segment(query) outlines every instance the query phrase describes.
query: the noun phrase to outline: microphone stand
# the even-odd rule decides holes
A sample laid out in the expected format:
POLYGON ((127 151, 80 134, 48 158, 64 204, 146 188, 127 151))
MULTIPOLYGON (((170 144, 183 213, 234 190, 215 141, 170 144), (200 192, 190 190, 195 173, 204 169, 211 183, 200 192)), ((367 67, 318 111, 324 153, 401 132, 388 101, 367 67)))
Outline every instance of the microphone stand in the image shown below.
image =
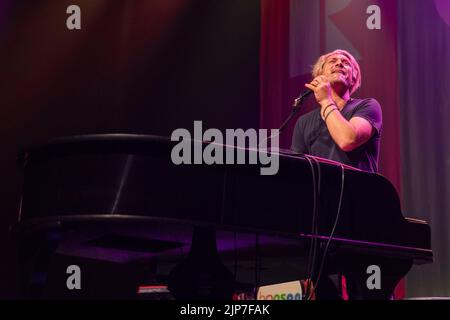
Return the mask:
POLYGON ((279 130, 280 134, 292 118, 300 109, 303 101, 308 95, 312 93, 312 91, 310 90, 306 90, 305 92, 301 94, 298 98, 295 99, 293 104, 292 106, 292 110, 290 114, 287 118, 279 128, 279 130))
POLYGON ((281 133, 292 118, 300 109, 304 99, 310 94, 314 91, 310 90, 306 90, 306 91, 302 93, 299 97, 295 99, 293 104, 292 106, 292 110, 288 117, 286 119, 278 129, 278 131, 276 135, 272 135, 266 138, 261 142, 258 145, 259 148, 263 142, 264 144, 265 142, 270 140, 281 133))

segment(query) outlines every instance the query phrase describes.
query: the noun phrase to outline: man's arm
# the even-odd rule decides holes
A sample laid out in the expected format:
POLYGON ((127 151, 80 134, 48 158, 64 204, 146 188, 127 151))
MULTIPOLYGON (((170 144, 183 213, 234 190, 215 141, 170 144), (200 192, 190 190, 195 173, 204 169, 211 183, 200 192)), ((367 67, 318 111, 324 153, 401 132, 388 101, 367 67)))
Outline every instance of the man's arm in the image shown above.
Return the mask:
POLYGON ((326 123, 329 133, 339 148, 346 152, 351 151, 365 143, 369 140, 376 131, 381 129, 381 109, 375 100, 372 105, 367 105, 367 108, 361 108, 358 117, 358 112, 348 122, 341 114, 338 107, 332 98, 332 87, 326 76, 318 76, 310 83, 304 85, 309 89, 314 91, 316 101, 320 104, 321 108, 320 113, 326 123))
MULTIPOLYGON (((326 124, 331 136, 340 149, 346 152, 351 151, 362 145, 368 141, 377 130, 372 126, 368 120, 357 116, 353 117, 348 121, 346 120, 339 110, 336 110, 331 112, 326 119, 326 124)), ((322 108, 323 109, 332 102, 324 102, 322 108)), ((326 113, 330 112, 332 110, 327 110, 326 113)))

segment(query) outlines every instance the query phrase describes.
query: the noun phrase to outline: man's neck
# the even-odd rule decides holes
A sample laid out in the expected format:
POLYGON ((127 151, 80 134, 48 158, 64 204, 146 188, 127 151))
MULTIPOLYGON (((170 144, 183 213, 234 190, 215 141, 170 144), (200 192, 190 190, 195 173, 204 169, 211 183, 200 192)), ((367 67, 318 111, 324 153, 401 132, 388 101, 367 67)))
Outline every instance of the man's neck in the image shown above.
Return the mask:
POLYGON ((332 91, 332 98, 333 100, 336 104, 340 111, 342 110, 350 99, 350 94, 348 89, 344 92, 340 93, 333 88, 332 91))

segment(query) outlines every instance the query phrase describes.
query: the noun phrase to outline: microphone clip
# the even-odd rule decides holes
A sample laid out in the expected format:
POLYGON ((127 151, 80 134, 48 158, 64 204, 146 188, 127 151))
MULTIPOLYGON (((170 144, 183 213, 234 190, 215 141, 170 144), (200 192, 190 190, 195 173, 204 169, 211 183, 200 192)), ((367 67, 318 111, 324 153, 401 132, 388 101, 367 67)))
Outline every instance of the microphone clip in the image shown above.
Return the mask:
POLYGON ((293 105, 292 104, 293 110, 297 110, 302 102, 304 98, 305 98, 313 92, 312 90, 308 89, 304 91, 299 97, 295 99, 293 105))

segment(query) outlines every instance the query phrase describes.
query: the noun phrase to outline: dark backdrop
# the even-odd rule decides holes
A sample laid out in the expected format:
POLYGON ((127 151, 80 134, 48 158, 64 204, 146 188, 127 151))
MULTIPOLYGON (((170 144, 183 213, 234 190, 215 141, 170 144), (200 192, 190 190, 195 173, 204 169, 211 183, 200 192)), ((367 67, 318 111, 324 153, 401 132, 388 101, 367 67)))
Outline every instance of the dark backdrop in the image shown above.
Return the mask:
POLYGON ((1 147, 0 168, 0 251, 2 256, 0 266, 0 298, 16 296, 16 277, 15 247, 8 235, 8 228, 17 218, 20 184, 20 173, 15 164, 16 154, 21 148, 59 136, 94 133, 132 133, 170 135, 173 130, 180 127, 191 129, 195 120, 203 120, 203 128, 257 128, 259 109, 259 52, 260 16, 258 0, 127 0, 119 1, 97 0, 58 1, 43 0, 39 1, 2 1, 0 11, 0 131, 1 147), (82 30, 70 31, 66 29, 66 8, 75 2, 81 7, 82 30))

